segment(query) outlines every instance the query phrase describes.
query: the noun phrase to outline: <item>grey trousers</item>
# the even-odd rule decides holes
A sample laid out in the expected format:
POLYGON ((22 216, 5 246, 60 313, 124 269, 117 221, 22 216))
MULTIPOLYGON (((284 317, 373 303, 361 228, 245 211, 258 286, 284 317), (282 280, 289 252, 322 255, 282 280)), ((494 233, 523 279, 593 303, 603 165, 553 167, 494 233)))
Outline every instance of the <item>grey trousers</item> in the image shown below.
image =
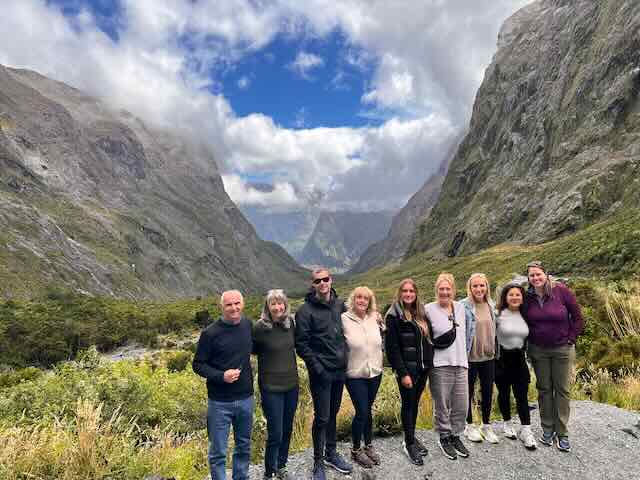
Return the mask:
POLYGON ((443 366, 431 368, 429 384, 433 403, 434 421, 434 428, 439 434, 441 438, 452 436, 460 436, 464 431, 468 406, 468 368, 456 366, 443 366))
POLYGON ((528 354, 535 372, 542 429, 546 432, 554 432, 560 437, 568 437, 568 430, 567 426, 570 415, 570 386, 573 374, 573 368, 575 360, 575 348, 572 344, 549 348, 540 347, 529 343, 528 354))

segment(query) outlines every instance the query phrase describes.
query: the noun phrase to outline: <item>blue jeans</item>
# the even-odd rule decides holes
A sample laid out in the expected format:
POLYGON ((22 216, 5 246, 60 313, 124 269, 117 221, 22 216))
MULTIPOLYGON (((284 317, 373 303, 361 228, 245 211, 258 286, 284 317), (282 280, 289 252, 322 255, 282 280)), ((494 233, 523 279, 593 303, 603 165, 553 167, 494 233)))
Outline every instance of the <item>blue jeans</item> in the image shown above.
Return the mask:
POLYGON ((210 471, 212 480, 226 480, 226 458, 230 426, 233 425, 235 446, 233 456, 233 480, 248 480, 248 471, 250 459, 250 451, 251 435, 253 424, 254 398, 251 396, 244 399, 232 401, 224 401, 208 400, 207 426, 209 441, 209 459, 210 471))
POLYGON ((290 390, 285 392, 271 392, 261 389, 261 396, 263 413, 267 421, 267 428, 268 434, 265 453, 265 474, 269 476, 277 472, 277 470, 286 467, 288 456, 290 441, 293 428, 293 421, 298 402, 299 388, 297 386, 290 390))

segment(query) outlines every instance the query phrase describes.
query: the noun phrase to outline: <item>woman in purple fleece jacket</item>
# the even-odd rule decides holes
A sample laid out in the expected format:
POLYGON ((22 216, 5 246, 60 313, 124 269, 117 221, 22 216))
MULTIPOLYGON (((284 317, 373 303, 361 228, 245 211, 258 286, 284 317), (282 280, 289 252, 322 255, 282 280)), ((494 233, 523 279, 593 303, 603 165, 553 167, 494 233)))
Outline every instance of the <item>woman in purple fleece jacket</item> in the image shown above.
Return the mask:
POLYGON ((549 446, 555 442, 559 450, 569 452, 570 448, 567 426, 570 414, 569 388, 575 357, 575 345, 577 337, 582 333, 584 323, 580 308, 572 291, 564 285, 551 281, 541 262, 535 261, 527 264, 529 287, 524 303, 524 315, 529 328, 528 353, 537 378, 538 397, 543 433, 540 442, 549 446))

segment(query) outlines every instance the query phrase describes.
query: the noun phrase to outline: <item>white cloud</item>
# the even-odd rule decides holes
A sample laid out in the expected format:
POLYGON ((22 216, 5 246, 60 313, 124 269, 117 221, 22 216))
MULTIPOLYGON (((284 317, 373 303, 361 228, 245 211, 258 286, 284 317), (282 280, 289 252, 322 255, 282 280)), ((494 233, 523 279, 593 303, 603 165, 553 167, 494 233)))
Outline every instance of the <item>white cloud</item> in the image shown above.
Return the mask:
POLYGON ((236 204, 248 206, 254 206, 280 208, 299 205, 300 201, 292 185, 284 182, 275 182, 271 191, 264 191, 254 188, 238 175, 223 175, 222 177, 226 192, 236 204))
MULTIPOLYGON (((87 10, 72 22, 45 0, 23 0, 3 3, 0 21, 0 37, 12 40, 0 43, 0 64, 32 69, 129 109, 146 120, 195 132, 211 146, 223 171, 236 173, 224 178, 233 198, 266 199, 286 205, 291 198, 321 197, 336 205, 376 203, 396 206, 417 189, 435 167, 448 138, 468 121, 474 95, 495 47, 498 29, 504 18, 529 0, 485 0, 416 2, 407 0, 389 2, 309 0, 303 3, 296 0, 257 1, 253 0, 122 0, 116 42, 100 31, 87 10), (259 51, 280 33, 293 38, 320 38, 339 28, 345 40, 340 67, 373 71, 372 79, 360 96, 367 115, 387 118, 379 128, 305 128, 301 122, 295 131, 278 125, 262 113, 237 117, 212 72, 223 72, 244 56, 259 51), (247 186, 237 174, 255 174, 280 170, 273 192, 260 192, 247 186), (211 94, 210 86, 221 94, 211 94)), ((324 59, 301 48, 291 68, 304 77, 325 65, 324 59)), ((345 85, 344 73, 334 72, 334 89, 345 85)), ((274 66, 281 60, 269 53, 274 66)), ((299 116, 308 121, 307 110, 299 116)))
POLYGON ((319 56, 315 54, 302 51, 300 51, 293 62, 288 65, 289 68, 303 78, 310 79, 309 74, 311 70, 318 68, 324 65, 324 60, 319 56))
POLYGON ((242 77, 238 79, 237 84, 238 88, 242 90, 246 90, 250 85, 251 81, 249 77, 245 76, 242 76, 242 77))

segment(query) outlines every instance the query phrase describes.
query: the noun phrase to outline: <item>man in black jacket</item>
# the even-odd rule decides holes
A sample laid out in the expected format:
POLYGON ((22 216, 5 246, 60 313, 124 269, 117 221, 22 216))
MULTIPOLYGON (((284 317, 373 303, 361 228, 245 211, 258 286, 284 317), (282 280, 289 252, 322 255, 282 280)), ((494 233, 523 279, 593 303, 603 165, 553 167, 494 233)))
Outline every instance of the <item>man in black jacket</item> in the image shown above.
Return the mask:
POLYGON ((235 441, 235 447, 233 457, 233 480, 247 480, 250 455, 250 445, 253 422, 254 401, 253 396, 253 380, 250 356, 252 349, 251 322, 242 315, 244 303, 241 293, 236 290, 223 292, 220 302, 223 316, 201 333, 193 363, 193 370, 207 380, 208 402, 207 425, 209 441, 209 461, 212 480, 225 480, 226 476, 225 472, 229 429, 233 425, 235 441))
POLYGON ((327 268, 318 268, 312 272, 311 288, 305 299, 305 303, 296 312, 296 349, 298 354, 305 362, 309 375, 310 388, 314 406, 314 417, 312 431, 314 454, 313 480, 326 480, 324 465, 329 466, 342 473, 349 474, 353 467, 336 452, 336 417, 339 410, 345 381, 346 357, 346 345, 342 328, 341 314, 346 311, 344 303, 332 288, 332 279, 327 268))

